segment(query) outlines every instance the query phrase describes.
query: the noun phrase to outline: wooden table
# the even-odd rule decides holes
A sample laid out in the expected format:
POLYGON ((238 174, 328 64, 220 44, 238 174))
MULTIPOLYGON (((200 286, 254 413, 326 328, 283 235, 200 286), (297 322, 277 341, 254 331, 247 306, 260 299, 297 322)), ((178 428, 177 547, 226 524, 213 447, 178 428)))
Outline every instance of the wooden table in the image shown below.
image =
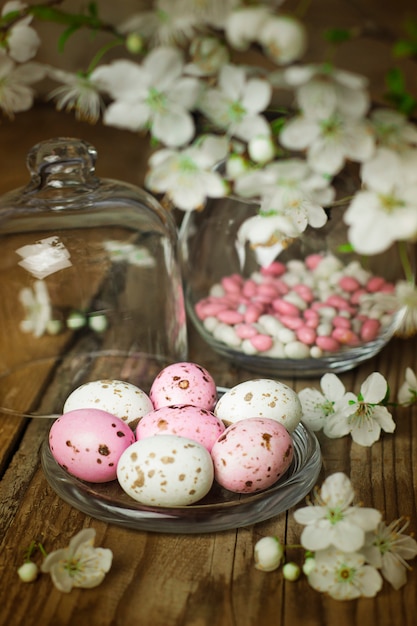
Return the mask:
MULTIPOLYGON (((69 624, 103 626, 270 626, 274 625, 333 626, 415 624, 417 569, 409 573, 407 586, 396 592, 387 583, 375 599, 338 602, 314 591, 303 578, 295 583, 284 582, 281 570, 268 574, 255 570, 253 563, 253 546, 260 537, 275 534, 288 544, 297 543, 301 529, 293 520, 293 510, 256 525, 212 534, 184 535, 145 532, 121 528, 89 517, 68 505, 51 489, 40 466, 39 451, 50 426, 50 420, 17 418, 2 414, 0 418, 0 624, 10 626, 65 626, 69 624), (54 589, 49 576, 43 575, 33 584, 21 584, 16 572, 24 549, 32 539, 43 541, 49 551, 64 546, 77 531, 90 525, 97 530, 97 544, 114 550, 113 566, 102 585, 92 590, 74 590, 68 595, 54 589)), ((385 435, 371 448, 360 447, 347 438, 332 441, 320 436, 323 458, 323 468, 319 481, 335 471, 344 471, 350 476, 359 498, 365 505, 378 507, 389 521, 404 515, 411 518, 410 531, 417 532, 417 441, 416 408, 393 410, 397 427, 394 435, 385 435)), ((101 126, 91 127, 39 103, 31 112, 18 115, 14 121, 5 121, 0 127, 0 193, 27 183, 24 161, 28 149, 38 141, 55 136, 79 136, 93 143, 99 151, 97 174, 141 184, 147 152, 138 149, 138 139, 133 134, 101 126)), ((371 2, 361 3, 320 0, 317 11, 310 11, 312 25, 318 30, 325 26, 372 21, 393 32, 397 31, 403 14, 414 7, 414 2, 401 2, 391 9, 391 3, 371 2)), ((403 379, 406 366, 416 367, 417 338, 406 340, 394 339, 377 357, 341 377, 347 388, 357 392, 368 373, 378 370, 388 379, 393 399, 403 379)), ((230 386, 255 376, 214 355, 190 327, 190 359, 207 367, 221 386, 230 386)), ((368 71, 378 89, 389 58, 388 43, 365 41, 355 49, 349 44, 345 59, 347 66, 368 71)), ((318 386, 318 380, 282 380, 298 390, 307 385, 318 386)), ((317 36, 310 54, 313 59, 321 45, 317 36)), ((300 552, 289 550, 287 557, 300 561, 300 552)))

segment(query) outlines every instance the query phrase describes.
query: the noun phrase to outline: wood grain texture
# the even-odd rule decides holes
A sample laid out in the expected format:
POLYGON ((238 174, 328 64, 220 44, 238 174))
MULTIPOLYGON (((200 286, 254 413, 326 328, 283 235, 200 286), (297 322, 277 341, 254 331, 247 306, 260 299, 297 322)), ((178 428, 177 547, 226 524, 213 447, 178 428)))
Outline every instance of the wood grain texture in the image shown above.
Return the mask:
MULTIPOLYGON (((253 546, 261 536, 275 534, 288 544, 298 543, 301 528, 293 521, 293 509, 273 519, 237 530, 188 536, 127 530, 93 519, 65 503, 51 489, 40 466, 39 451, 50 426, 50 420, 21 418, 0 414, 0 626, 140 626, 363 626, 415 626, 417 568, 409 572, 407 586, 396 592, 387 584, 376 598, 340 603, 312 590, 304 579, 294 583, 284 582, 281 571, 265 574, 254 569, 253 546), (24 549, 33 539, 42 541, 48 551, 65 546, 77 531, 90 525, 97 530, 97 544, 114 550, 114 564, 101 587, 63 594, 54 589, 48 576, 42 576, 33 584, 21 584, 16 573, 24 549)), ((343 471, 350 475, 360 500, 383 511, 388 522, 402 515, 411 517, 410 531, 417 533, 417 435, 416 408, 392 410, 397 425, 395 435, 385 435, 370 449, 353 444, 348 437, 335 441, 320 436, 324 464, 319 480, 336 471, 343 471)), ((35 143, 49 137, 62 136, 82 137, 98 148, 97 172, 99 176, 114 178, 141 185, 146 167, 147 146, 139 136, 99 125, 91 127, 40 102, 34 109, 0 125, 0 194, 27 183, 28 175, 24 164, 27 152, 35 143)), ((378 33, 378 38, 367 37, 340 50, 335 61, 342 66, 370 75, 374 98, 379 99, 384 88, 384 75, 391 62, 390 43, 400 30, 404 16, 416 13, 415 0, 402 0, 394 4, 385 0, 312 0, 306 23, 314 30, 308 58, 314 60, 322 57, 324 46, 321 36, 324 29, 331 26, 363 26, 378 33)), ((362 381, 373 371, 378 370, 388 379, 393 399, 402 381, 406 366, 417 368, 417 339, 404 340, 394 339, 377 357, 341 377, 347 388, 358 392, 362 381)), ((208 368, 220 386, 229 386, 254 377, 252 373, 233 366, 210 350, 194 330, 190 328, 190 359, 208 368)), ((30 404, 40 381, 34 380, 25 385, 21 402, 30 404)), ((281 379, 298 390, 306 386, 318 386, 318 380, 281 379)), ((405 61, 405 73, 415 76, 415 66, 405 61)), ((288 558, 300 561, 300 553, 294 549, 288 551, 288 558)))

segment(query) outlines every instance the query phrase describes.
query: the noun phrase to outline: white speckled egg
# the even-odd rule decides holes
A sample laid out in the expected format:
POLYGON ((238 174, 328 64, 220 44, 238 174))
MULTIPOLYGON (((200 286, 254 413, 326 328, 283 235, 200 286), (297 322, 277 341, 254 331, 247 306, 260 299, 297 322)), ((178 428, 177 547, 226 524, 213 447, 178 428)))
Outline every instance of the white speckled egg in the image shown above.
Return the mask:
POLYGON ((86 383, 75 389, 67 398, 63 408, 63 413, 77 409, 86 408, 94 408, 103 410, 115 415, 127 423, 134 429, 139 419, 154 408, 148 395, 142 390, 136 386, 128 382, 108 379, 110 380, 99 380, 86 383))
POLYGON ((188 505, 192 504, 203 498, 209 491, 212 485, 214 477, 213 463, 210 454, 204 446, 190 439, 174 435, 164 435, 145 438, 137 441, 124 451, 119 460, 117 468, 117 478, 123 490, 135 500, 145 505, 170 507, 188 505))
POLYGON ((229 425, 213 446, 211 453, 213 461, 216 481, 225 488, 235 493, 251 493, 263 490, 273 485, 287 470, 293 458, 293 447, 292 438, 284 426, 275 420, 264 418, 250 418, 229 425))
POLYGON ((201 366, 190 362, 178 362, 170 365, 166 367, 157 375, 152 384, 149 395, 152 402, 156 409, 165 406, 180 404, 189 404, 212 411, 217 399, 217 392, 216 385, 213 378, 207 370, 201 366))
POLYGON ((171 406, 163 407, 150 412, 141 419, 138 424, 136 430, 136 438, 140 439, 151 436, 172 434, 188 438, 196 441, 204 446, 210 452, 213 445, 219 436, 225 429, 224 423, 210 411, 191 405, 175 405, 171 406))
POLYGON ((49 434, 49 444, 53 458, 69 473, 85 481, 97 483, 112 481, 116 479, 117 463, 122 452, 135 441, 135 436, 130 427, 118 417, 99 409, 78 409, 64 414, 52 424, 49 434))
POLYGON ((243 419, 254 417, 260 417, 273 419, 284 425, 291 434, 302 419, 302 407, 297 393, 285 384, 272 379, 255 379, 240 383, 227 391, 218 401, 213 411, 227 426, 243 419))

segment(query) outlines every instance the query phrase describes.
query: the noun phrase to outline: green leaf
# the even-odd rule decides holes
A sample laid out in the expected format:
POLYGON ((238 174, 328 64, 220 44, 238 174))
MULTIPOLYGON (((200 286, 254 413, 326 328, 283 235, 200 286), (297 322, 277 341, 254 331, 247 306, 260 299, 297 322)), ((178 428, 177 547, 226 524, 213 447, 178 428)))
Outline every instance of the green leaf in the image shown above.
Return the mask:
POLYGON ((417 56, 417 42, 413 42, 406 40, 399 40, 394 44, 393 51, 394 56, 399 57, 408 57, 417 56))
POLYGON ((334 29, 329 29, 324 32, 324 39, 329 42, 337 44, 342 43, 348 41, 352 38, 352 34, 350 30, 346 29, 336 28, 332 28, 334 29))
POLYGON ((80 29, 80 25, 72 25, 67 28, 60 36, 58 40, 58 49, 61 54, 62 52, 63 54, 66 43, 71 36, 80 29))

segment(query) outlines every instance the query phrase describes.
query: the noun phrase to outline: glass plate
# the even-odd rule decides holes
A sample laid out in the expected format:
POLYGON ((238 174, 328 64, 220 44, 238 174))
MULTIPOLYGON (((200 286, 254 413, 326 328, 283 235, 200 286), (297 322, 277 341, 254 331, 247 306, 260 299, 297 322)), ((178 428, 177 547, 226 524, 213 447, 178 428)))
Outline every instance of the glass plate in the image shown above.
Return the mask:
POLYGON ((251 525, 271 518, 280 514, 296 504, 308 494, 315 484, 321 468, 322 461, 319 443, 315 435, 301 423, 293 433, 294 455, 292 463, 285 475, 270 488, 254 494, 238 494, 222 489, 216 482, 207 496, 194 505, 175 507, 153 507, 141 505, 124 493, 117 481, 95 484, 82 481, 72 476, 57 464, 50 451, 48 441, 43 442, 41 453, 42 468, 52 489, 64 500, 76 508, 93 517, 109 523, 139 530, 168 533, 181 533, 185 534, 221 531, 251 525))

